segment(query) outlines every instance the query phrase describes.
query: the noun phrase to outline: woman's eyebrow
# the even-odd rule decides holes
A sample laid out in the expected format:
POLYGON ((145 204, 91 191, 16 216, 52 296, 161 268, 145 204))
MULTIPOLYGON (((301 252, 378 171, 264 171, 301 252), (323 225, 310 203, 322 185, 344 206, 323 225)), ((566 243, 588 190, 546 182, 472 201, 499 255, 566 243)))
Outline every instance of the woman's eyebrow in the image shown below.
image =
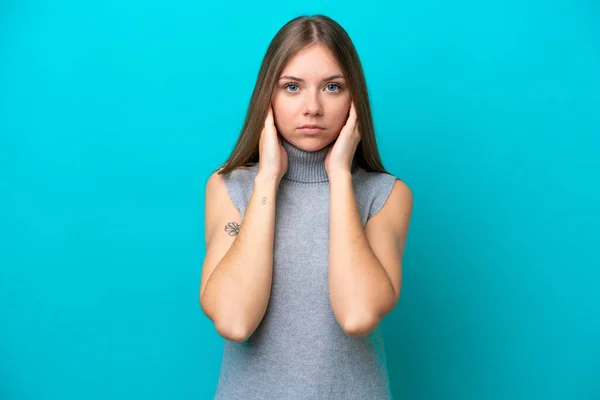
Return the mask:
MULTIPOLYGON (((284 79, 288 79, 297 81, 302 82, 306 82, 302 79, 297 77, 287 75, 279 77, 279 80, 284 79)), ((339 74, 335 74, 335 75, 330 76, 323 79, 322 81, 326 81, 342 78, 340 79, 345 79, 343 75, 339 74)))

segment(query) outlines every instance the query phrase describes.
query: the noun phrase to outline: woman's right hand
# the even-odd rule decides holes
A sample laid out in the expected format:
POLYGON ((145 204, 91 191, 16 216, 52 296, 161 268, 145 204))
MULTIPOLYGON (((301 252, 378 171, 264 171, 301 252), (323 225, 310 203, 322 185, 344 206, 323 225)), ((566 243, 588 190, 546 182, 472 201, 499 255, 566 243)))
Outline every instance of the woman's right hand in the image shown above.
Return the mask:
POLYGON ((268 178, 275 178, 278 184, 287 171, 288 161, 287 153, 283 147, 274 123, 272 105, 270 105, 260 138, 259 145, 259 162, 258 175, 268 178))

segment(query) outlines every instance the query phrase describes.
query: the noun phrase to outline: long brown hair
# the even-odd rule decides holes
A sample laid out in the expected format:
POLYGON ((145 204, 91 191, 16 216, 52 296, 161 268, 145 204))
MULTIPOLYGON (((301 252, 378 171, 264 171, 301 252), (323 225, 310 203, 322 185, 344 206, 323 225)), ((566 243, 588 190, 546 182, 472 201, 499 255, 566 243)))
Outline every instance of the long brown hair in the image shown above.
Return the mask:
POLYGON ((349 86, 356 109, 361 140, 355 154, 355 162, 366 171, 387 172, 384 168, 377 148, 366 82, 361 63, 355 48, 348 34, 335 20, 323 15, 300 16, 291 20, 280 29, 270 43, 262 62, 251 98, 243 127, 231 154, 225 163, 217 169, 220 174, 227 174, 239 167, 254 165, 259 162, 259 142, 273 91, 280 74, 287 62, 299 51, 313 44, 322 44, 331 52, 341 68, 349 86))

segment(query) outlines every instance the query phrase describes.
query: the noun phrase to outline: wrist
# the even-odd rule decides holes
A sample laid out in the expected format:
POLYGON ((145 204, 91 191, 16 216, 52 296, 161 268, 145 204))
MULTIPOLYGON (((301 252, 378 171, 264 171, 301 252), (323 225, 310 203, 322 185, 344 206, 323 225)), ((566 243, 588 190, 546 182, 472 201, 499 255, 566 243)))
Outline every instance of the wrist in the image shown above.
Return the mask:
POLYGON ((327 171, 329 181, 351 180, 352 176, 351 170, 347 169, 336 169, 338 170, 327 171))
POLYGON ((279 185, 281 178, 275 174, 273 174, 258 172, 254 179, 254 185, 256 186, 265 187, 269 188, 270 187, 277 189, 279 185))

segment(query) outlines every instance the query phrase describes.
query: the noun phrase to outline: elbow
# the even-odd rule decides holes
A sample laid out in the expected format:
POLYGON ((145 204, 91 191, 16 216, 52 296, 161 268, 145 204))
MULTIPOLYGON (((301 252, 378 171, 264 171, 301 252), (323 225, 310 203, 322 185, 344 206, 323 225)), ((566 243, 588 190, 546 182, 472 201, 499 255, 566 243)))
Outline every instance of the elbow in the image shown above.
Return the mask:
POLYGON ((215 327, 219 335, 225 339, 231 341, 239 343, 245 342, 250 337, 250 333, 248 329, 238 325, 224 324, 219 324, 215 323, 215 327))
POLYGON ((223 321, 223 318, 216 317, 218 313, 211 312, 207 306, 206 301, 202 301, 204 297, 200 296, 200 306, 205 315, 212 321, 218 334, 225 339, 231 341, 240 343, 246 341, 250 336, 252 332, 243 324, 237 323, 232 323, 228 321, 223 321))
POLYGON ((351 337, 358 338, 365 337, 375 331, 386 314, 391 307, 383 309, 372 306, 358 306, 353 309, 347 309, 342 312, 336 314, 336 317, 345 334, 351 337))
POLYGON ((351 316, 345 319, 341 326, 346 335, 355 338, 360 338, 368 336, 372 332, 376 329, 379 324, 380 319, 370 315, 354 315, 356 316, 351 316))
POLYGON ((349 313, 345 318, 341 319, 341 327, 348 336, 357 338, 364 337, 376 330, 384 317, 386 315, 394 308, 397 302, 399 296, 395 295, 396 296, 390 297, 388 302, 377 310, 349 313))

